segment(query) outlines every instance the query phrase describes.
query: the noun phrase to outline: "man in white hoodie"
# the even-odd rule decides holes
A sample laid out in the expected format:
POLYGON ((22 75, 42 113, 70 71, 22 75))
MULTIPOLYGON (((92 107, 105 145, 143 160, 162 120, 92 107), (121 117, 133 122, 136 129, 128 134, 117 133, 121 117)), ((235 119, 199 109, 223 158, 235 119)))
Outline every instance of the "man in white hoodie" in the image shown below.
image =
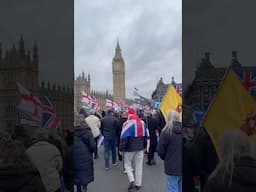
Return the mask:
POLYGON ((48 142, 49 139, 49 135, 46 129, 40 128, 39 127, 31 137, 33 143, 26 151, 26 153, 31 161, 38 170, 40 174, 43 183, 45 187, 47 192, 59 192, 61 187, 61 182, 60 178, 61 178, 60 174, 62 170, 62 160, 61 153, 57 147, 52 144, 48 142))
MULTIPOLYGON (((95 112, 92 108, 89 112, 89 115, 85 120, 90 128, 91 130, 96 143, 97 146, 98 137, 99 139, 100 131, 101 123, 99 118, 95 115, 95 112)), ((94 158, 97 159, 98 157, 98 152, 97 147, 95 153, 94 158)))

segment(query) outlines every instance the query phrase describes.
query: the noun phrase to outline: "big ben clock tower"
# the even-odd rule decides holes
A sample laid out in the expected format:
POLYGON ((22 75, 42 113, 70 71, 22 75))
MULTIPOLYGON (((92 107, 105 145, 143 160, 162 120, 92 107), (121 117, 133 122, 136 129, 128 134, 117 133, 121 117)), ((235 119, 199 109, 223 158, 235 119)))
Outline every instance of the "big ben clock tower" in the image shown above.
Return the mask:
POLYGON ((112 62, 113 83, 113 91, 114 101, 118 103, 120 98, 123 99, 125 98, 125 65, 124 60, 121 53, 121 49, 118 40, 117 45, 115 51, 115 55, 112 62))

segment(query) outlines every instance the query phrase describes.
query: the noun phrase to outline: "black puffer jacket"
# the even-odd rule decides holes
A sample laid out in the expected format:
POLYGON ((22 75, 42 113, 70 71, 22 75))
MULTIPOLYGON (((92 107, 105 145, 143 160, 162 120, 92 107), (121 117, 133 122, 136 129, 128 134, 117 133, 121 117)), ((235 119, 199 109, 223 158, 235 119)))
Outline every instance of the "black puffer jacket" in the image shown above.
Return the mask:
POLYGON ((96 148, 96 144, 91 131, 90 128, 88 128, 76 127, 74 133, 74 144, 71 153, 73 152, 74 170, 74 180, 75 184, 79 184, 85 185, 89 183, 94 181, 94 175, 93 158, 92 154, 95 150, 96 148))
POLYGON ((0 192, 46 192, 46 191, 40 177, 39 172, 34 168, 17 168, 13 166, 14 167, 0 167, 0 192))
POLYGON ((108 115, 104 117, 101 122, 101 127, 102 133, 103 135, 105 140, 111 139, 113 138, 117 138, 118 130, 118 119, 111 115, 108 115))
POLYGON ((172 133, 171 134, 168 130, 164 130, 161 132, 158 147, 158 153, 161 159, 164 160, 165 173, 168 175, 177 176, 181 176, 182 174, 182 135, 181 126, 174 126, 172 133))

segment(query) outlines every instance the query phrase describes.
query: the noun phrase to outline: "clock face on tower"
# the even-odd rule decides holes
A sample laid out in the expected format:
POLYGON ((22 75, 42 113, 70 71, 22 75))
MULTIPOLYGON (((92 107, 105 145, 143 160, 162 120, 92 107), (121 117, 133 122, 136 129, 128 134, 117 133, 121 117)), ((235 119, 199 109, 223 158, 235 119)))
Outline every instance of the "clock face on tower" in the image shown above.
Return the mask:
POLYGON ((117 71, 121 71, 121 63, 115 63, 114 66, 114 70, 117 71))

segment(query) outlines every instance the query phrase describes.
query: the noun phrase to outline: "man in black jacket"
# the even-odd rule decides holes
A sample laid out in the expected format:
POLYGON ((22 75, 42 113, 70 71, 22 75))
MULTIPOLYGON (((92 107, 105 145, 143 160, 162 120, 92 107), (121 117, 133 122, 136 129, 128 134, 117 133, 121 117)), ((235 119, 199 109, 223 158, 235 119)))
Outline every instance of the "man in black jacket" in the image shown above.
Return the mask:
POLYGON ((116 150, 117 142, 118 124, 118 119, 113 116, 113 111, 108 109, 107 114, 102 120, 101 125, 102 134, 104 137, 104 153, 105 165, 105 169, 108 170, 110 166, 109 163, 110 149, 112 152, 112 165, 116 165, 116 150))
POLYGON ((148 154, 147 153, 148 159, 147 164, 151 166, 151 165, 155 165, 154 153, 156 152, 157 146, 157 136, 159 133, 157 121, 152 115, 150 111, 147 111, 146 113, 145 122, 149 131, 150 139, 150 146, 148 154))

